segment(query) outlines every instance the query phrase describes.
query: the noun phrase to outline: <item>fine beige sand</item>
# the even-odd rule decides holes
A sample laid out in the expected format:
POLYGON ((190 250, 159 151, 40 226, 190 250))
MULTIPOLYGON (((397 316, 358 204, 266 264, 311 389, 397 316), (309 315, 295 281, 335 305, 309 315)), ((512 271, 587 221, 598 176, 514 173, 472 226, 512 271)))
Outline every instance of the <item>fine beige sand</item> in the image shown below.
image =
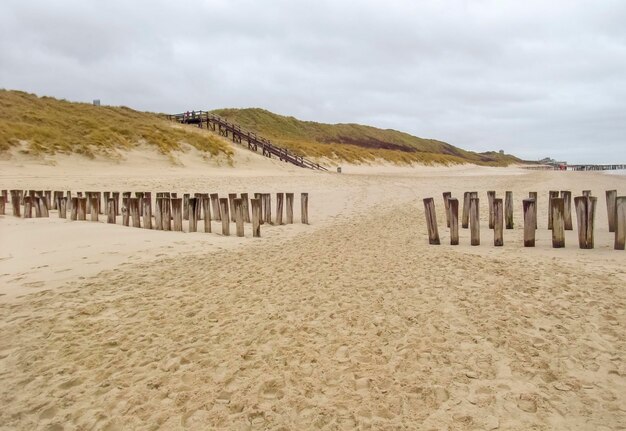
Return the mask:
POLYGON ((615 189, 626 195, 626 178, 596 173, 526 171, 520 168, 344 166, 342 174, 307 171, 237 150, 234 167, 202 161, 191 151, 166 160, 144 149, 127 155, 121 163, 66 157, 43 160, 17 156, 0 162, 0 188, 202 192, 296 192, 295 220, 299 222, 299 192, 310 192, 310 225, 262 226, 262 239, 251 238, 249 224, 244 239, 216 234, 164 232, 58 219, 54 210, 49 219, 16 219, 9 215, 0 217, 0 430, 166 430, 255 429, 592 430, 626 429, 626 253, 613 250, 613 234, 608 233, 604 190, 615 189), (547 223, 548 190, 571 190, 575 196, 590 188, 598 198, 595 250, 578 250, 575 232, 566 232, 566 249, 552 249, 547 223), (469 247, 469 231, 461 229, 461 246, 451 247, 444 220, 442 194, 446 190, 461 199, 463 191, 478 191, 481 199, 482 246, 469 247), (505 231, 505 247, 495 248, 487 223, 486 190, 514 191, 516 229, 505 231), (539 191, 539 226, 536 249, 522 247, 521 200, 530 191, 539 191), (435 197, 442 245, 428 246, 422 198, 435 197))

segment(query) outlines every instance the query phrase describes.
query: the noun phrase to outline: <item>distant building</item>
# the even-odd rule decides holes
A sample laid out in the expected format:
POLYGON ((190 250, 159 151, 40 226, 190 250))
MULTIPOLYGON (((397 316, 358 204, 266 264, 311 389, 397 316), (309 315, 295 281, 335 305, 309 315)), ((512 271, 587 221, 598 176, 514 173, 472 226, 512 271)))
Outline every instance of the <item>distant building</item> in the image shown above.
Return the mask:
POLYGON ((101 104, 100 99, 94 99, 93 101, 93 105, 96 106, 100 106, 101 104))

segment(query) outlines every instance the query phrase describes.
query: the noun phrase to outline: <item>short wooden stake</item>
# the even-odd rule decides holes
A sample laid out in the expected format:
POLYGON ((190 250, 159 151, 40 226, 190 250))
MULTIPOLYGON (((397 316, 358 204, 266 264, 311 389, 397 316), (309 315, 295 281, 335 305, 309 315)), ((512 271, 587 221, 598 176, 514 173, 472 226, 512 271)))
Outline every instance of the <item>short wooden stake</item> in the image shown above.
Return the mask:
POLYGON ((514 207, 513 200, 513 195, 512 191, 506 191, 505 196, 505 223, 506 229, 514 229, 513 208, 514 207))
POLYGON ((606 201, 608 222, 608 226, 609 232, 615 232, 616 212, 616 206, 617 190, 606 190, 606 201))
POLYGON ((434 245, 439 245, 440 241, 438 233, 438 229, 436 217, 434 199, 432 198, 425 198, 423 200, 425 211, 425 215, 429 240, 429 244, 434 245))
POLYGON ((107 198, 107 223, 110 224, 116 224, 116 215, 115 200, 111 198, 107 198))
POLYGON ((130 216, 132 220, 132 226, 136 228, 141 228, 140 208, 140 204, 141 198, 134 197, 136 198, 129 198, 129 204, 130 216))
POLYGON ((32 218, 32 214, 33 200, 36 199, 32 196, 24 196, 23 200, 24 202, 24 213, 23 217, 26 218, 32 218))
POLYGON ((615 235, 614 250, 625 250, 626 240, 626 196, 616 197, 616 201, 615 206, 616 206, 615 227, 615 235))
POLYGON ((504 243, 503 238, 504 216, 503 206, 503 202, 501 198, 495 198, 494 196, 493 203, 494 229, 494 246, 503 246, 504 243))
POLYGON ((182 232, 183 230, 182 222, 183 218, 182 213, 183 198, 176 198, 171 200, 171 209, 173 224, 173 231, 182 232))
POLYGON ((50 209, 55 210, 59 209, 58 208, 58 191, 53 191, 51 201, 49 202, 50 206, 50 209))
POLYGON ((283 223, 284 193, 277 193, 276 196, 276 211, 275 224, 278 225, 282 225, 283 223))
POLYGON ((449 210, 450 232, 450 245, 459 245, 459 228, 458 217, 459 203, 458 199, 454 198, 448 198, 449 210))
POLYGON ((301 193, 301 220, 302 224, 309 224, 308 213, 308 193, 301 193))
POLYGON ((5 215, 5 203, 4 196, 1 196, 0 199, 0 215, 5 215))
POLYGON ((210 197, 206 194, 202 196, 201 201, 197 202, 197 205, 201 203, 204 214, 204 233, 212 233, 211 218, 211 208, 210 210, 211 204, 210 197))
POLYGON ((470 227, 471 241, 471 245, 474 246, 480 245, 480 228, 479 205, 479 198, 475 197, 470 197, 470 227))
POLYGON ((260 223, 262 226, 265 222, 266 201, 265 195, 261 193, 254 193, 254 195, 255 199, 259 199, 261 202, 261 210, 260 223))
POLYGON ((130 196, 129 198, 130 193, 124 193, 124 195, 122 199, 122 210, 121 208, 122 216, 122 225, 125 226, 130 226, 130 213, 129 202, 130 196))
POLYGON ((89 199, 88 197, 90 210, 90 215, 91 215, 90 219, 93 223, 98 221, 98 212, 99 214, 98 208, 98 204, 97 199, 93 193, 89 199))
POLYGON ((463 206, 462 217, 461 222, 462 220, 462 228, 466 229, 467 228, 469 227, 469 220, 470 198, 470 192, 464 192, 464 197, 463 206))
POLYGON ((496 193, 495 191, 487 191, 488 204, 489 214, 489 229, 494 229, 495 221, 494 214, 494 210, 493 203, 495 199, 496 193))
POLYGON ((560 195, 563 200, 564 204, 564 210, 563 214, 564 224, 564 230, 573 230, 572 217, 572 210, 571 191, 560 191, 560 195))
POLYGON ((78 198, 78 203, 77 220, 81 221, 85 221, 86 219, 87 198, 85 197, 80 197, 82 198, 78 198))
POLYGON ((188 193, 184 193, 183 196, 183 204, 182 202, 183 208, 182 207, 183 214, 183 219, 185 220, 189 220, 189 202, 190 194, 188 193))
POLYGON ((106 208, 107 218, 108 216, 108 202, 111 197, 111 193, 107 191, 103 192, 103 204, 106 208))
POLYGON ((242 204, 242 208, 244 217, 244 222, 249 223, 250 223, 251 220, 250 215, 249 200, 248 193, 241 193, 242 204))
POLYGON ((143 206, 143 227, 146 229, 152 229, 152 212, 151 197, 149 192, 145 192, 142 200, 143 206))
POLYGON ((116 212, 116 216, 119 216, 120 214, 120 193, 118 192, 112 192, 112 196, 114 200, 115 204, 116 212))
POLYGON ((14 217, 21 217, 21 211, 20 194, 18 190, 12 190, 10 191, 11 197, 12 213, 14 217))
POLYGON ((264 202, 263 213, 264 217, 264 221, 269 224, 272 224, 272 219, 271 194, 269 193, 264 193, 263 196, 264 202))
POLYGON ((138 200, 138 204, 137 202, 139 214, 140 217, 143 216, 143 207, 144 207, 143 203, 143 199, 145 195, 145 193, 143 192, 135 192, 135 195, 138 200))
POLYGON ((78 220, 78 199, 80 198, 74 197, 70 199, 72 203, 70 213, 70 220, 74 221, 78 220))
POLYGON ((212 214, 214 218, 214 220, 219 221, 221 220, 221 215, 219 201, 219 195, 216 193, 212 193, 214 194, 210 194, 210 196, 212 207, 212 214))
POLYGON ((553 248, 561 248, 565 247, 564 226, 564 202, 563 198, 555 197, 553 196, 550 201, 551 209, 552 240, 553 248))
POLYGON ((294 193, 286 193, 286 223, 289 224, 293 224, 293 209, 294 197, 294 193))
POLYGON ((443 192, 444 209, 446 220, 446 227, 450 228, 449 206, 448 200, 451 198, 451 192, 443 192))
POLYGON ((229 207, 229 202, 227 198, 219 198, 221 216, 222 226, 222 235, 227 236, 231 234, 229 228, 230 224, 229 207))
POLYGON ((189 219, 189 232, 197 232, 197 214, 198 198, 194 197, 190 197, 188 205, 189 205, 189 213, 188 211, 189 219))
POLYGON ((63 196, 59 198, 58 205, 58 210, 59 218, 67 218, 67 198, 63 196))
POLYGON ((244 236, 244 220, 242 202, 241 198, 234 198, 233 202, 235 214, 236 230, 236 234, 239 238, 244 236))
MULTIPOLYGON (((46 210, 52 208, 52 191, 50 190, 46 190, 44 193, 45 200, 46 204, 46 210)), ((47 214, 46 217, 48 216, 47 214)))
POLYGON ((163 202, 164 198, 160 196, 160 193, 157 193, 155 209, 154 214, 155 212, 155 229, 158 230, 163 230, 162 223, 163 202))
POLYGON ((538 212, 537 214, 538 208, 538 193, 536 192, 529 192, 529 198, 534 199, 535 203, 534 208, 534 213, 535 229, 539 228, 538 227, 538 212))
POLYGON ((598 198, 587 195, 589 196, 579 196, 574 199, 577 217, 579 244, 580 249, 594 249, 594 228, 595 210, 597 199, 598 198))
POLYGON ((171 231, 172 227, 171 222, 171 203, 170 197, 162 198, 162 212, 161 214, 162 230, 167 231, 171 231))
POLYGON ((536 203, 534 199, 531 198, 523 200, 524 228, 524 247, 535 247, 535 239, 536 225, 535 221, 536 213, 535 207, 536 203))
POLYGON ((552 212, 553 208, 551 204, 552 199, 560 197, 559 196, 559 192, 557 191, 549 191, 548 208, 548 229, 553 229, 552 212))
MULTIPOLYGON (((260 199, 251 199, 252 217, 252 225, 253 237, 260 237, 261 235, 260 227, 261 213, 261 203, 260 199)), ((292 196, 293 199, 293 193, 292 196)))
POLYGON ((238 198, 236 193, 229 193, 228 195, 229 203, 229 207, 231 219, 232 222, 235 222, 234 200, 234 199, 238 198))

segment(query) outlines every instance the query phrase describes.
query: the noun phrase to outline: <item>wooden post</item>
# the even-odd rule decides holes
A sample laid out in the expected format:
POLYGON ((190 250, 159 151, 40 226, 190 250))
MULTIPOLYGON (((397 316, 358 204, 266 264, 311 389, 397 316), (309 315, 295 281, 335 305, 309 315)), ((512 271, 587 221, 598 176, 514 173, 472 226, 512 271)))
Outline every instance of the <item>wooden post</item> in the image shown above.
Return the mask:
POLYGON ((248 193, 241 193, 242 204, 242 208, 244 217, 244 222, 249 223, 250 223, 251 220, 250 215, 249 200, 248 193))
POLYGON ((450 234, 450 245, 459 245, 459 228, 458 217, 459 203, 458 199, 449 197, 448 201, 449 207, 450 234))
POLYGON ((162 211, 161 216, 162 230, 167 231, 171 231, 172 227, 171 222, 171 210, 170 197, 166 197, 162 199, 162 211))
POLYGON ((450 222, 449 205, 448 201, 451 197, 451 192, 443 192, 443 198, 445 211, 446 223, 446 227, 450 228, 450 222))
MULTIPOLYGON (((43 196, 45 197, 46 205, 46 211, 52 207, 52 194, 51 190, 46 190, 43 196)), ((45 216, 48 217, 48 215, 45 216)))
POLYGON ((462 228, 468 228, 469 224, 469 220, 470 198, 470 192, 464 192, 463 210, 462 213, 462 228))
POLYGON ((112 192, 112 196, 114 200, 115 204, 116 216, 119 216, 120 214, 120 200, 119 202, 120 197, 120 193, 118 192, 112 192))
POLYGON ((289 224, 293 224, 293 211, 294 193, 286 193, 286 223, 289 224))
POLYGON ((564 230, 573 230, 572 220, 571 199, 571 191, 561 191, 560 195, 564 202, 564 210, 563 214, 564 222, 564 230))
POLYGON ((185 220, 189 220, 189 202, 190 194, 188 193, 184 193, 183 196, 183 204, 182 202, 183 208, 182 207, 183 214, 183 219, 185 220))
POLYGON ((597 198, 590 196, 580 196, 574 198, 577 217, 579 244, 580 249, 594 249, 594 227, 595 209, 597 198))
POLYGON ((1 195, 4 202, 6 205, 9 201, 8 196, 8 191, 7 189, 3 189, 1 192, 1 195))
POLYGON ((89 199, 88 197, 90 210, 91 220, 93 222, 97 222, 98 220, 98 212, 99 214, 98 208, 98 204, 97 199, 93 193, 89 199))
POLYGON ((33 199, 36 199, 32 196, 24 196, 23 201, 24 199, 24 213, 23 217, 26 218, 32 218, 32 212, 33 202, 32 204, 33 199))
POLYGON ((171 200, 171 210, 173 222, 173 231, 182 232, 183 230, 182 222, 183 218, 182 208, 183 202, 183 198, 175 198, 171 200))
POLYGON ((139 203, 141 199, 136 197, 134 198, 129 198, 129 208, 130 216, 132 219, 132 226, 136 228, 141 228, 140 216, 139 203))
POLYGON ((277 193, 276 196, 276 211, 275 224, 278 225, 282 225, 283 223, 283 217, 284 197, 284 193, 277 193))
POLYGON ((244 237, 244 219, 242 201, 240 198, 234 198, 233 202, 235 214, 236 229, 236 233, 238 237, 244 237))
POLYGON ((115 224, 116 222, 116 215, 115 200, 111 198, 107 198, 107 223, 110 224, 115 224))
POLYGON ((67 218, 67 198, 62 196, 61 196, 58 202, 58 210, 59 218, 67 218))
POLYGON ((86 216, 87 198, 83 197, 79 198, 78 199, 78 203, 77 220, 81 221, 85 221, 86 220, 86 216))
POLYGON ((562 248, 565 246, 564 229, 564 202, 563 198, 556 197, 552 196, 550 201, 551 209, 550 214, 551 212, 552 240, 553 248, 562 248))
POLYGON ((204 193, 194 193, 194 197, 197 199, 196 202, 196 217, 197 221, 204 220, 208 213, 209 217, 211 216, 210 211, 203 214, 203 205, 202 203, 205 197, 210 200, 209 195, 210 194, 204 193))
POLYGON ((489 212, 489 229, 494 229, 495 223, 494 212, 494 208, 493 203, 495 199, 496 193, 495 191, 487 191, 488 204, 489 212))
POLYGON ((229 207, 231 219, 232 222, 235 222, 235 218, 234 201, 237 197, 237 194, 235 193, 229 193, 228 195, 229 203, 229 207))
POLYGON ((53 191, 51 201, 49 202, 50 206, 49 208, 55 210, 59 209, 58 208, 58 202, 57 204, 58 198, 58 191, 53 191))
POLYGON ((272 220, 271 199, 271 194, 269 193, 264 193, 263 195, 264 203, 265 201, 263 208, 264 221, 269 224, 272 224, 272 220))
POLYGON ((144 207, 143 203, 143 199, 145 195, 145 193, 143 192, 135 192, 135 195, 138 200, 137 202, 139 214, 140 217, 143 216, 143 207, 144 207))
POLYGON ((301 193, 301 220, 302 224, 309 224, 308 215, 308 193, 301 193))
POLYGON ((615 231, 615 235, 614 250, 625 250, 626 240, 626 196, 616 197, 615 208, 616 206, 615 231))
POLYGON ((221 215, 219 201, 219 195, 216 193, 212 193, 214 194, 210 194, 210 196, 212 207, 212 213, 214 217, 214 220, 219 221, 221 220, 221 215))
POLYGON ((4 196, 1 196, 0 199, 0 215, 5 215, 5 203, 4 196))
POLYGON ((206 193, 197 204, 201 203, 203 208, 204 216, 204 233, 212 233, 211 220, 210 197, 206 193))
POLYGON ((582 196, 586 197, 590 197, 592 192, 590 191, 592 190, 583 190, 582 192, 582 196))
POLYGON ((41 215, 41 211, 40 198, 39 196, 31 195, 30 198, 31 204, 33 208, 34 206, 35 212, 35 217, 40 219, 41 215))
POLYGON ((70 220, 74 220, 72 221, 78 220, 78 199, 80 198, 75 197, 70 199, 72 203, 71 207, 70 216, 70 220))
POLYGON ((107 191, 106 191, 104 192, 103 193, 103 203, 106 208, 107 214, 107 218, 108 216, 108 202, 111 197, 111 193, 107 191))
POLYGON ((11 197, 12 213, 14 217, 19 217, 21 216, 20 211, 21 207, 20 200, 20 195, 17 190, 12 190, 10 191, 11 197))
POLYGON ((259 199, 261 202, 261 210, 260 223, 262 226, 265 222, 266 201, 265 195, 261 193, 254 193, 254 195, 255 199, 259 199))
POLYGON ((434 199, 432 198, 426 198, 422 200, 424 204, 426 221, 429 239, 429 244, 434 245, 439 245, 440 241, 439 237, 436 217, 434 199))
POLYGON ((475 197, 470 197, 470 225, 471 241, 471 245, 474 246, 480 245, 480 229, 479 206, 479 198, 475 197))
POLYGON ((188 204, 189 206, 188 212, 189 218, 189 232, 197 232, 197 212, 198 198, 195 197, 191 198, 190 196, 188 204))
POLYGON ((122 214, 122 225, 125 226, 129 226, 130 224, 130 215, 129 202, 130 196, 129 198, 130 193, 128 192, 124 192, 123 195, 122 202, 122 206, 121 210, 122 214))
POLYGON ((606 190, 606 201, 608 222, 608 226, 609 232, 615 232, 616 212, 616 206, 617 190, 606 190))
POLYGON ((534 199, 531 198, 523 200, 524 228, 524 247, 535 247, 535 238, 536 224, 535 220, 536 212, 535 207, 536 203, 534 199))
POLYGON ((552 230, 553 226, 552 213, 553 208, 551 204, 552 199, 560 197, 559 196, 559 192, 557 191, 549 191, 549 195, 548 216, 548 229, 552 230))
POLYGON ((514 229, 513 208, 514 204, 513 203, 513 196, 512 191, 506 191, 505 196, 505 221, 506 229, 514 229))
POLYGON ((229 202, 227 198, 219 198, 221 216, 222 226, 222 235, 227 236, 230 234, 229 229, 230 222, 229 209, 229 202))
POLYGON ((503 203, 502 199, 493 197, 493 202, 494 228, 494 246, 503 246, 503 230, 504 224, 503 203))
POLYGON ((152 229, 152 215, 151 196, 149 192, 145 192, 142 200, 143 206, 143 225, 145 229, 152 229))
POLYGON ((538 212, 537 214, 538 206, 538 193, 536 192, 529 192, 529 198, 534 199, 535 203, 534 208, 534 213, 535 229, 537 229, 538 225, 538 212))
POLYGON ((176 199, 177 197, 177 193, 175 192, 171 192, 170 195, 170 199, 176 199))
MULTIPOLYGON (((260 237, 261 235, 260 231, 261 209, 261 203, 260 199, 251 199, 252 215, 252 223, 253 237, 260 237)), ((292 196, 293 199, 293 193, 292 196)))
POLYGON ((160 193, 157 193, 155 209, 155 229, 158 230, 163 230, 162 223, 163 201, 164 198, 160 196, 160 193))

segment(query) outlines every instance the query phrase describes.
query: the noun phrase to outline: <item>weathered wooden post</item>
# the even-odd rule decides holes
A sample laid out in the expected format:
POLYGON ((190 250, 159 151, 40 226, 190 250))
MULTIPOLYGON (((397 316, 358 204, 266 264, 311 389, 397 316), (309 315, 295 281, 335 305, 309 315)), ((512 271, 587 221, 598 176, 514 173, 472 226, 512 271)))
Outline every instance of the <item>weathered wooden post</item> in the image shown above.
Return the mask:
POLYGON ((448 198, 449 208, 450 232, 450 245, 459 245, 459 223, 458 217, 459 203, 458 199, 454 198, 448 198))
POLYGON ((448 201, 451 197, 451 192, 443 192, 443 198, 445 211, 446 223, 446 227, 450 228, 450 222, 449 205, 448 201))
POLYGON ((189 232, 197 232, 197 212, 198 198, 194 197, 192 198, 190 197, 188 202, 189 208, 188 212, 189 220, 189 232))
POLYGON ((615 229, 615 235, 614 250, 625 250, 626 240, 626 196, 616 197, 615 208, 616 206, 615 229))
MULTIPOLYGON (((122 201, 122 206, 121 210, 122 216, 122 225, 125 226, 129 226, 130 224, 130 218, 129 201, 130 197, 126 196, 123 196, 122 201)), ((126 195, 126 193, 123 194, 126 195)))
POLYGON ((58 210, 59 218, 67 218, 66 211, 67 213, 67 198, 62 196, 59 198, 58 205, 58 210))
POLYGON ((11 197, 12 213, 14 217, 21 217, 20 210, 21 209, 20 202, 20 195, 18 194, 18 190, 10 190, 11 197))
POLYGON ((269 224, 272 224, 272 219, 271 198, 271 194, 269 193, 266 193, 262 194, 262 199, 264 199, 263 211, 264 221, 265 222, 269 224))
POLYGON ((34 207, 35 211, 35 217, 39 219, 42 215, 42 206, 40 202, 41 199, 40 196, 32 195, 30 196, 31 200, 31 205, 34 207))
POLYGON ((236 193, 229 193, 228 195, 229 203, 229 207, 231 219, 232 222, 235 222, 235 216, 236 216, 234 208, 234 199, 238 198, 236 193))
POLYGON ((6 206, 7 203, 8 204, 9 201, 8 196, 8 191, 7 189, 3 189, 1 192, 1 195, 3 200, 6 206))
MULTIPOLYGON (((261 203, 260 199, 251 199, 252 215, 252 225, 253 237, 260 237, 261 235, 260 231, 261 209, 261 203)), ((293 193, 292 198, 293 200, 293 193)))
POLYGON ((249 223, 251 222, 250 215, 249 200, 248 193, 241 193, 242 204, 242 208, 244 216, 244 222, 249 223))
POLYGON ((236 233, 238 237, 244 237, 244 220, 242 202, 241 198, 236 198, 233 200, 235 215, 236 229, 236 233))
POLYGON ((115 204, 116 213, 116 217, 120 215, 120 192, 112 192, 112 196, 114 200, 115 204))
POLYGON ((142 198, 138 198, 137 197, 133 198, 129 198, 129 208, 130 216, 132 219, 132 226, 136 228, 141 228, 140 216, 139 203, 142 198))
POLYGON ((616 212, 616 206, 617 190, 606 190, 606 199, 608 222, 608 226, 609 232, 615 232, 616 212))
POLYGON ((425 215, 428 233, 429 239, 429 244, 434 245, 439 245, 440 241, 438 233, 438 229, 436 217, 434 199, 432 198, 425 198, 423 200, 425 211, 425 215))
POLYGON ((103 203, 106 208, 107 214, 107 218, 108 216, 108 202, 111 197, 111 193, 107 191, 106 191, 104 192, 103 193, 103 203))
POLYGON ((301 220, 302 224, 309 224, 308 215, 308 193, 301 193, 301 220))
POLYGON ((524 247, 535 247, 535 242, 536 220, 535 222, 536 212, 535 207, 536 203, 533 198, 523 200, 524 228, 524 247))
POLYGON ((564 218, 564 230, 573 230, 572 218, 571 203, 571 191, 561 191, 561 198, 563 199, 564 205, 563 220, 564 218))
POLYGON ((145 229, 152 229, 152 216, 151 195, 149 192, 145 192, 142 200, 143 204, 143 225, 145 229))
MULTIPOLYGON (((43 196, 45 197, 46 205, 46 210, 47 210, 52 207, 52 194, 51 190, 46 190, 43 196)), ((46 217, 48 216, 47 214, 46 217)))
POLYGON ((262 226, 265 222, 266 202, 265 198, 266 199, 264 194, 260 193, 254 193, 254 197, 255 199, 259 199, 261 202, 261 214, 260 223, 262 226))
MULTIPOLYGON (((49 208, 53 210, 57 210, 58 208, 58 191, 53 191, 52 194, 52 198, 50 202, 49 201, 50 206, 49 208)), ((1 201, 1 196, 0 199, 1 201)))
POLYGON ((220 206, 219 203, 219 196, 217 193, 213 193, 209 195, 211 200, 212 206, 212 214, 214 218, 214 220, 219 221, 221 220, 220 206))
POLYGON ((565 247, 564 226, 564 202, 563 198, 556 197, 552 196, 550 201, 551 209, 552 241, 553 248, 561 248, 565 247))
POLYGON ((137 202, 139 214, 140 217, 143 216, 143 207, 144 207, 143 203, 143 199, 145 196, 145 192, 135 192, 135 196, 138 200, 137 202))
POLYGON ((594 228, 595 210, 597 199, 598 198, 587 195, 589 196, 583 196, 575 197, 575 203, 578 225, 579 247, 582 249, 594 249, 594 228))
POLYGON ((162 209, 161 218, 162 226, 162 230, 167 231, 171 231, 171 201, 169 197, 167 197, 162 199, 162 209))
POLYGON ((470 227, 471 241, 471 245, 474 246, 480 245, 480 229, 479 206, 479 197, 470 197, 470 227))
POLYGON ((470 199, 471 193, 469 192, 464 192, 463 210, 462 213, 462 228, 466 229, 469 225, 469 219, 470 199))
POLYGON ((590 190, 583 190, 582 192, 582 196, 586 197, 590 197, 592 193, 592 191, 590 190))
POLYGON ((26 218, 32 218, 32 212, 33 202, 32 202, 35 198, 32 196, 24 196, 23 201, 24 199, 24 212, 23 217, 26 218))
POLYGON ((155 229, 158 230, 163 230, 162 223, 163 202, 164 198, 163 197, 162 198, 160 193, 157 193, 155 209, 155 229))
POLYGON ((210 200, 209 194, 207 193, 194 193, 194 197, 197 199, 196 204, 196 213, 197 211, 196 217, 197 221, 204 220, 208 214, 209 218, 211 216, 210 211, 208 212, 204 211, 204 215, 203 212, 203 207, 204 209, 203 202, 205 198, 206 198, 210 200))
POLYGON ((47 197, 45 196, 40 196, 39 203, 40 201, 41 211, 42 217, 49 217, 49 209, 48 211, 49 205, 49 201, 47 197))
POLYGON ((85 197, 80 197, 82 198, 78 198, 78 203, 77 220, 81 221, 85 221, 86 220, 86 216, 87 198, 85 197))
POLYGON ((5 203, 4 196, 1 196, 0 199, 0 215, 5 215, 5 203))
POLYGON ((276 211, 275 224, 278 225, 282 225, 283 223, 283 213, 284 193, 277 193, 276 196, 276 211))
POLYGON ((551 204, 552 199, 560 197, 559 196, 559 192, 557 191, 549 191, 548 220, 548 229, 550 229, 551 230, 553 226, 552 221, 552 212, 553 208, 551 204))
POLYGON ((107 198, 107 223, 110 224, 115 224, 116 222, 116 215, 115 200, 111 198, 107 198))
POLYGON ((70 220, 74 221, 78 220, 78 199, 80 198, 74 197, 70 199, 72 203, 71 207, 70 216, 70 220))
POLYGON ((97 222, 98 220, 98 212, 99 214, 98 208, 98 204, 97 199, 93 193, 90 198, 88 198, 89 202, 90 212, 91 218, 89 219, 93 222, 97 222))
POLYGON ((211 204, 210 198, 208 194, 203 194, 201 201, 198 202, 197 205, 202 205, 203 210, 204 214, 204 233, 212 233, 211 220, 211 215, 210 202, 211 204))
POLYGON ((188 193, 184 193, 183 196, 183 210, 182 208, 183 214, 183 219, 185 220, 189 220, 189 202, 190 194, 188 193))
POLYGON ((494 196, 493 201, 494 229, 494 246, 503 246, 503 235, 504 219, 503 202, 501 198, 495 198, 494 196))
POLYGON ((183 198, 176 198, 171 200, 171 208, 173 223, 173 231, 182 232, 183 230, 182 222, 183 218, 182 213, 183 198))
POLYGON ((227 236, 230 234, 229 229, 230 222, 229 209, 229 202, 227 198, 219 198, 221 216, 222 226, 222 235, 227 236))
POLYGON ((286 193, 286 223, 289 224, 293 224, 293 211, 294 193, 286 193))
POLYGON ((529 198, 530 198, 535 200, 534 211, 535 229, 539 228, 538 227, 538 193, 536 192, 529 192, 529 198))
POLYGON ((506 229, 514 229, 513 208, 514 204, 513 203, 513 196, 512 191, 506 191, 505 196, 505 221, 506 229))
POLYGON ((496 192, 494 191, 487 191, 488 204, 489 212, 489 229, 494 229, 495 224, 494 211, 494 203, 493 205, 496 196, 496 192))

